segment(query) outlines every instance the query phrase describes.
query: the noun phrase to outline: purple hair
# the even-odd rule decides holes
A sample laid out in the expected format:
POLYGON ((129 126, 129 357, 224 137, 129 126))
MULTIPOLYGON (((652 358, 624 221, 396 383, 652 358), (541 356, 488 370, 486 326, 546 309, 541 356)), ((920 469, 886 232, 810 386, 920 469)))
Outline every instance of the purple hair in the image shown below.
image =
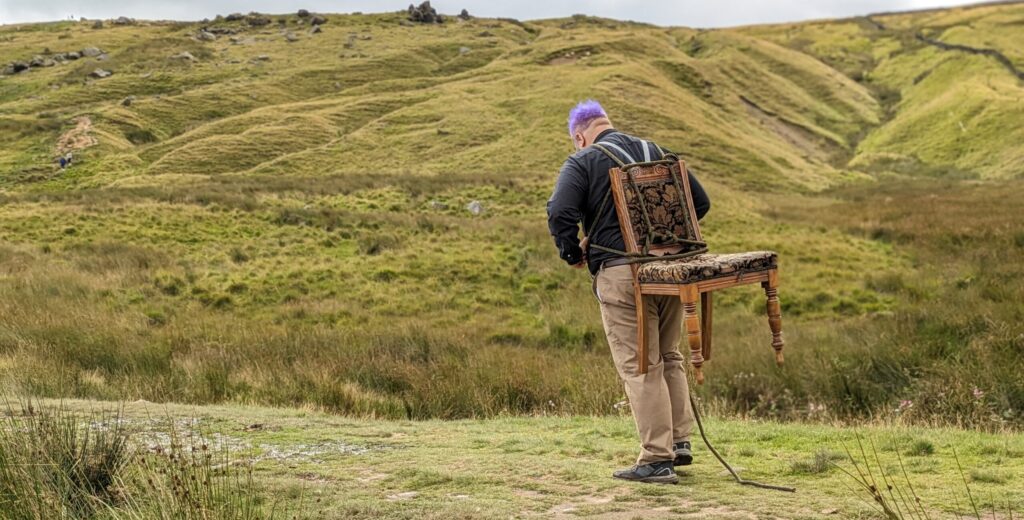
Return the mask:
POLYGON ((592 99, 588 99, 579 103, 570 111, 568 119, 568 128, 571 137, 575 128, 587 125, 592 121, 599 118, 606 118, 607 115, 600 103, 592 99))

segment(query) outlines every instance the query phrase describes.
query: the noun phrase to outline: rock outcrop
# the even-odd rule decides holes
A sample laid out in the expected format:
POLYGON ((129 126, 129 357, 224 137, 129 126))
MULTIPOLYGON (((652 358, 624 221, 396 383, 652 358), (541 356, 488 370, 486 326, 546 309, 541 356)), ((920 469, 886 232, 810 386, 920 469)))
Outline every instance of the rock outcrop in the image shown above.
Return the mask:
POLYGON ((438 14, 435 9, 431 6, 429 0, 425 0, 418 7, 410 4, 408 8, 409 21, 428 24, 439 23, 443 23, 444 21, 443 15, 438 14))

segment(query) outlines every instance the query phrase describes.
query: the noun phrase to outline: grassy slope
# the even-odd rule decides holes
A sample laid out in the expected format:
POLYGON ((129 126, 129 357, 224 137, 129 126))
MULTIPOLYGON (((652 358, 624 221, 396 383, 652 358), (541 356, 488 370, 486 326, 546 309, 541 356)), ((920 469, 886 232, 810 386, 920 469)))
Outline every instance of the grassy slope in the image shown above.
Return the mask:
MULTIPOLYGON (((968 482, 977 505, 984 511, 1024 508, 1020 485, 1024 463, 1024 437, 1017 435, 986 435, 945 429, 907 428, 898 424, 857 429, 760 422, 709 420, 707 426, 713 442, 745 478, 798 487, 796 495, 737 486, 703 445, 695 447, 695 464, 680 471, 680 486, 633 485, 608 479, 610 471, 630 464, 635 456, 635 432, 629 417, 532 417, 426 422, 361 420, 311 412, 254 407, 159 405, 137 401, 123 407, 129 431, 151 440, 147 433, 168 431, 168 418, 175 418, 179 435, 187 439, 193 433, 202 435, 215 451, 227 446, 237 458, 255 458, 255 472, 270 501, 292 505, 304 497, 306 513, 334 518, 429 518, 564 517, 633 518, 637 515, 688 518, 876 518, 870 506, 850 490, 856 483, 830 462, 854 472, 843 447, 858 451, 856 436, 860 435, 877 480, 879 463, 906 493, 906 477, 934 517, 970 512, 963 479, 968 482), (964 468, 962 477, 953 454, 954 448, 964 468)), ((114 404, 79 401, 65 402, 70 410, 113 409, 114 404)))
POLYGON ((850 167, 866 171, 894 171, 921 170, 921 165, 945 173, 971 177, 1020 177, 1024 171, 1024 163, 1015 148, 1024 137, 1024 127, 1016 123, 1024 117, 1021 82, 993 58, 935 48, 915 39, 918 34, 945 42, 1001 51, 1019 68, 1024 62, 1019 52, 1024 44, 1024 33, 1017 28, 1024 22, 1024 5, 1018 4, 961 8, 905 14, 884 15, 847 21, 761 27, 749 29, 754 35, 801 49, 851 75, 863 78, 893 104, 883 125, 871 131, 858 145, 850 167))
MULTIPOLYGON (((863 20, 704 31, 668 29, 583 17, 523 24, 481 19, 438 26, 403 27, 400 15, 333 16, 320 35, 307 35, 291 14, 283 19, 300 40, 289 44, 277 28, 241 29, 239 44, 194 41, 199 24, 159 24, 92 29, 90 24, 60 23, 0 27, 0 62, 93 45, 109 52, 107 62, 90 59, 0 79, 0 198, 0 291, 4 316, 0 368, 28 376, 30 389, 45 394, 206 401, 310 402, 343 411, 458 416, 540 408, 555 400, 562 411, 602 411, 617 400, 587 279, 557 263, 543 221, 543 205, 559 163, 570 150, 562 125, 566 108, 585 95, 603 99, 619 125, 684 153, 710 190, 715 206, 704 228, 715 250, 776 248, 784 257, 784 300, 793 350, 822 353, 813 363, 829 363, 830 331, 857 329, 896 308, 900 291, 879 290, 877 279, 912 274, 912 254, 888 241, 832 225, 821 215, 782 218, 790 208, 838 207, 821 190, 889 172, 1000 178, 1019 176, 1019 87, 985 57, 940 56, 912 40, 914 28, 984 24, 1009 43, 1022 8, 1014 5, 880 18, 890 29, 881 31, 863 20), (49 163, 56 140, 78 115, 90 116, 99 145, 78 152, 79 165, 61 174, 49 163), (445 382, 464 380, 479 394, 470 404, 420 408, 409 396, 457 400, 445 382), (970 132, 929 122, 971 107, 996 107, 990 116, 961 121, 970 132), (486 214, 475 218, 462 208, 472 199, 484 202, 486 214), (99 65, 116 72, 106 80, 85 79, 99 65), (914 84, 916 78, 942 59, 953 60, 914 84), (198 57, 196 62, 169 59, 184 50, 198 57)), ((756 352, 768 359, 756 290, 728 292, 718 299, 720 323, 743 323, 721 332, 739 352, 756 352)))

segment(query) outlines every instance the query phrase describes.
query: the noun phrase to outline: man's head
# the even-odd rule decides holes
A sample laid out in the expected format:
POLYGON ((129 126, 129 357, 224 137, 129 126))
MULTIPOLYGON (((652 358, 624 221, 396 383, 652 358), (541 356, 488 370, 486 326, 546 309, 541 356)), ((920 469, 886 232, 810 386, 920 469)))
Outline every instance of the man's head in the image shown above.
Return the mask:
POLYGON ((569 133, 577 150, 581 149, 592 144, 600 133, 613 127, 611 122, 603 108, 597 101, 589 99, 576 105, 569 113, 568 124, 569 133))

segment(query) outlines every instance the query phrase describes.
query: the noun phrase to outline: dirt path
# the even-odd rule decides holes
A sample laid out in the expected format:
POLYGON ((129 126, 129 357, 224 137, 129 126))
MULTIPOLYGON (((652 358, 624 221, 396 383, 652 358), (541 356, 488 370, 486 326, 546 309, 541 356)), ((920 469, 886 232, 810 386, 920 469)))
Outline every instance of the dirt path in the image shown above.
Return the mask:
POLYGON ((96 138, 91 135, 92 125, 91 119, 87 116, 81 116, 74 119, 76 126, 63 134, 59 138, 56 145, 56 154, 63 155, 69 152, 80 150, 98 144, 96 138))

